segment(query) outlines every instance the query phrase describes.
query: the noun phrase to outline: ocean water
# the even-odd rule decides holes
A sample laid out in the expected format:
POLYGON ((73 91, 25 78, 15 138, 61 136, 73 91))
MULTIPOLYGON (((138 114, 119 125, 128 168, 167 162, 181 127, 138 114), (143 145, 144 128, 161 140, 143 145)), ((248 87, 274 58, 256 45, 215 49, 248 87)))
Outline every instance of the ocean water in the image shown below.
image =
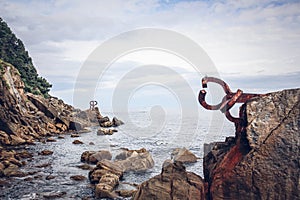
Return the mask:
POLYGON ((234 126, 221 115, 216 116, 205 114, 207 115, 192 116, 184 117, 179 114, 170 114, 154 119, 148 111, 137 111, 135 112, 130 112, 126 118, 124 114, 103 113, 110 117, 115 116, 120 116, 120 119, 124 120, 125 124, 117 128, 119 131, 110 136, 100 136, 96 133, 99 127, 90 127, 90 133, 82 133, 79 138, 73 138, 68 134, 64 135, 65 139, 59 139, 55 136, 56 142, 38 143, 33 146, 22 146, 17 149, 25 149, 34 154, 34 158, 28 161, 22 169, 33 174, 22 178, 12 178, 6 179, 11 185, 1 187, 0 199, 41 199, 45 194, 62 192, 66 193, 59 199, 81 199, 84 197, 94 197, 93 188, 88 179, 80 182, 69 179, 74 175, 82 175, 88 177, 88 171, 80 169, 77 166, 81 165, 80 159, 81 155, 84 151, 99 150, 109 150, 115 156, 121 152, 121 148, 135 149, 146 148, 152 155, 155 162, 155 167, 142 173, 130 172, 125 174, 119 188, 122 189, 130 189, 133 187, 125 183, 135 183, 139 184, 160 173, 163 162, 167 159, 171 159, 171 154, 174 149, 185 147, 195 154, 199 158, 198 162, 186 165, 187 171, 191 171, 203 177, 203 147, 204 143, 219 141, 224 141, 226 136, 234 136, 234 126), (46 149, 54 151, 54 154, 50 156, 44 156, 37 154, 46 149), (76 145, 71 143, 76 139, 80 140, 85 144, 76 145), (56 178, 49 180, 45 180, 50 175, 56 178), (45 168, 40 166, 46 164, 45 168), (90 145, 91 141, 94 145, 90 145))

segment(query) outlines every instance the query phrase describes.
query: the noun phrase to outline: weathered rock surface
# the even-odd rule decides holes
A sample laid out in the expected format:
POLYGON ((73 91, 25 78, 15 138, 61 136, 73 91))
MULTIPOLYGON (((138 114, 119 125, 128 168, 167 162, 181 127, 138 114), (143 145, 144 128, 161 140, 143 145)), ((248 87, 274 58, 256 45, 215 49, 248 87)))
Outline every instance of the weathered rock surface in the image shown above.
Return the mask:
POLYGON ((300 134, 300 104, 299 100, 300 94, 300 89, 293 89, 269 94, 263 97, 252 99, 242 106, 242 110, 244 123, 244 127, 234 140, 229 138, 225 143, 217 143, 211 152, 204 158, 204 169, 205 179, 209 185, 208 199, 284 199, 300 199, 300 176, 300 152, 299 148, 300 134))
POLYGON ((75 140, 71 143, 76 144, 85 144, 81 141, 79 140, 75 140))
POLYGON ((133 200, 142 200, 146 199, 157 200, 162 200, 160 199, 169 200, 201 200, 205 199, 205 186, 204 182, 201 177, 191 172, 186 172, 184 165, 180 162, 175 161, 174 163, 170 160, 166 160, 163 166, 161 174, 156 176, 145 182, 140 185, 138 190, 135 194, 133 200))
POLYGON ((116 132, 119 132, 115 129, 107 129, 101 128, 97 130, 97 135, 111 135, 116 132))
POLYGON ((179 161, 183 163, 192 163, 197 162, 197 157, 191 152, 185 148, 178 148, 174 149, 171 155, 171 158, 175 161, 179 161))
POLYGON ((112 122, 113 126, 116 126, 114 127, 119 126, 124 124, 124 122, 115 117, 113 117, 112 122))
POLYGON ((72 130, 79 130, 88 125, 92 123, 86 118, 80 118, 82 111, 75 109, 71 106, 66 104, 61 100, 54 97, 45 98, 42 96, 24 92, 24 84, 17 69, 13 66, 0 60, 2 68, 0 75, 1 76, 0 83, 0 145, 9 145, 32 144, 35 140, 53 133, 60 133, 72 130))
POLYGON ((0 177, 4 176, 13 177, 21 177, 26 176, 26 173, 23 172, 18 169, 24 165, 24 163, 20 161, 22 160, 20 159, 32 157, 32 155, 27 152, 24 151, 19 153, 13 150, 6 150, 0 149, 0 177))
POLYGON ((76 181, 82 181, 86 179, 86 177, 81 175, 74 175, 69 178, 76 181))
POLYGON ((111 127, 116 127, 124 124, 124 122, 115 117, 114 116, 111 122, 110 119, 106 116, 107 117, 102 117, 102 116, 98 118, 99 125, 102 127, 108 128, 111 127))
POLYGON ((44 156, 48 155, 52 155, 53 153, 53 151, 48 150, 44 150, 40 152, 40 155, 46 155, 44 156))
POLYGON ((102 150, 98 151, 86 151, 82 153, 81 157, 81 161, 84 162, 90 163, 93 164, 97 164, 97 162, 98 162, 105 159, 107 160, 111 160, 112 159, 112 155, 109 151, 105 150, 102 150))
MULTIPOLYGON (((124 149, 124 152, 126 152, 127 157, 121 160, 111 161, 105 159, 98 162, 96 166, 93 170, 89 172, 89 178, 90 182, 96 184, 95 194, 97 198, 114 198, 118 197, 121 193, 125 195, 126 191, 118 192, 114 191, 115 187, 119 184, 119 180, 125 172, 132 171, 144 171, 154 166, 154 162, 152 157, 150 153, 144 149, 136 150, 132 150, 124 149)), ((127 191, 127 195, 135 193, 132 191, 127 191)), ((89 157, 85 155, 84 157, 89 157)))

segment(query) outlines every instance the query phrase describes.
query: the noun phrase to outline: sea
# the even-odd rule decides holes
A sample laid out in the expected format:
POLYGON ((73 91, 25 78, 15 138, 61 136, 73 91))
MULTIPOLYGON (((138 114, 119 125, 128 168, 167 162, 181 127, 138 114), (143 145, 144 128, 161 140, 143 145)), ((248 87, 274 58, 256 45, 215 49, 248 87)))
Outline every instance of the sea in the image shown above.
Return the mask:
POLYGON ((152 115, 150 111, 145 110, 143 111, 134 111, 126 113, 116 113, 104 112, 103 115, 107 115, 111 118, 115 116, 123 120, 125 124, 116 128, 119 131, 111 135, 97 135, 97 131, 100 127, 99 126, 89 127, 90 132, 86 133, 81 133, 79 138, 72 138, 70 134, 65 134, 63 139, 53 136, 56 142, 37 142, 36 145, 31 145, 15 147, 15 150, 26 150, 34 154, 33 158, 26 161, 26 165, 20 169, 33 175, 20 178, 16 177, 12 178, 0 179, 10 184, 2 185, 0 199, 42 199, 46 196, 63 194, 59 199, 82 199, 86 198, 93 199, 94 193, 94 186, 89 183, 88 176, 89 171, 78 168, 78 166, 84 164, 80 161, 81 155, 84 151, 108 150, 112 153, 113 158, 122 151, 121 148, 136 149, 145 148, 150 152, 155 162, 155 166, 143 173, 131 172, 125 173, 120 185, 118 189, 134 189, 132 184, 139 184, 160 173, 164 161, 171 158, 172 151, 176 148, 187 148, 199 158, 197 162, 192 164, 186 164, 186 169, 203 177, 203 171, 204 143, 219 142, 224 141, 227 136, 234 136, 235 132, 234 125, 227 120, 223 115, 212 112, 203 113, 191 116, 187 114, 183 115, 179 113, 167 113, 160 117, 152 115), (74 181, 69 178, 74 175, 82 175, 88 178, 83 181, 74 181), (45 156, 39 155, 39 152, 47 149, 55 152, 50 156, 45 156), (72 142, 77 139, 84 143, 76 145, 72 142), (53 176, 55 179, 45 180, 48 176, 53 176))

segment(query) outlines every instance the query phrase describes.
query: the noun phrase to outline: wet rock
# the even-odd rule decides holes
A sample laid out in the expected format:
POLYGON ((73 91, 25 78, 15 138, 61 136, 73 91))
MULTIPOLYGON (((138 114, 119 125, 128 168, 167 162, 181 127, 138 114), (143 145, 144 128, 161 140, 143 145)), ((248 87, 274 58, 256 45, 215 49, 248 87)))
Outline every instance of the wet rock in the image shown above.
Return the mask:
POLYGON ((51 180, 56 178, 56 177, 52 175, 48 175, 48 177, 47 175, 45 179, 47 180, 51 180))
POLYGON ((10 162, 8 163, 13 164, 19 167, 21 167, 23 165, 22 162, 21 162, 14 157, 8 157, 10 158, 6 158, 6 162, 10 162))
POLYGON ((93 142, 89 142, 89 145, 95 145, 95 143, 93 142))
POLYGON ((103 198, 101 197, 108 198, 115 198, 118 196, 114 193, 113 188, 114 190, 115 186, 119 184, 119 176, 116 175, 111 173, 105 173, 101 178, 99 182, 96 186, 95 194, 97 198, 103 198))
POLYGON ((11 163, 8 167, 3 170, 3 172, 4 176, 11 177, 23 177, 27 175, 26 173, 18 170, 20 168, 16 165, 12 164, 11 163))
POLYGON ((154 166, 154 162, 150 153, 144 149, 136 150, 132 150, 124 149, 124 152, 127 152, 128 156, 126 159, 114 161, 110 161, 105 159, 98 162, 96 166, 93 170, 89 172, 89 178, 90 182, 96 184, 96 188, 95 193, 97 198, 116 198, 118 195, 114 190, 119 183, 119 179, 122 177, 124 172, 131 171, 144 171, 154 166))
POLYGON ((124 172, 131 171, 145 171, 153 167, 154 167, 154 161, 151 155, 148 151, 138 153, 138 151, 133 151, 129 157, 128 157, 124 160, 115 161, 115 164, 118 165, 123 168, 124 172))
POLYGON ((106 160, 101 160, 103 161, 99 161, 96 166, 89 174, 89 176, 90 180, 92 180, 91 182, 95 183, 100 181, 101 177, 107 173, 109 173, 117 175, 118 177, 122 177, 123 175, 124 169, 118 165, 113 162, 106 160))
POLYGON ((54 191, 52 192, 48 192, 42 193, 42 196, 47 199, 50 199, 61 198, 67 194, 66 192, 58 191, 54 191))
POLYGON ((89 162, 89 157, 97 152, 95 151, 86 151, 82 153, 81 158, 81 162, 89 162))
POLYGON ((112 119, 112 122, 113 126, 116 126, 114 127, 119 126, 124 124, 124 122, 120 120, 115 117, 112 119))
POLYGON ((51 166, 51 163, 44 163, 42 164, 37 165, 34 167, 41 168, 45 168, 51 166))
POLYGON ((119 160, 124 160, 131 156, 132 154, 132 152, 126 151, 122 151, 122 152, 117 155, 116 155, 115 159, 116 161, 119 160))
POLYGON ((48 150, 44 150, 40 152, 40 155, 46 155, 44 156, 48 155, 52 155, 53 153, 53 151, 48 150))
POLYGON ((10 135, 11 141, 10 140, 10 145, 21 145, 27 143, 25 142, 27 141, 22 138, 18 136, 14 135, 10 135))
POLYGON ((17 152, 13 150, 4 150, 0 149, 0 178, 1 176, 14 177, 22 177, 26 176, 26 173, 19 170, 19 167, 23 166, 25 163, 20 160, 21 159, 17 152))
POLYGON ((204 182, 201 177, 191 172, 186 172, 184 165, 180 162, 175 161, 174 164, 171 160, 167 160, 163 165, 161 174, 156 176, 145 182, 141 184, 138 190, 135 194, 133 200, 155 199, 159 199, 170 200, 176 199, 193 200, 205 200, 205 186, 204 182))
POLYGON ((73 138, 76 137, 80 137, 80 135, 75 133, 74 133, 69 136, 73 138))
POLYGON ((99 124, 106 123, 104 122, 109 122, 110 121, 109 117, 105 116, 107 117, 102 117, 98 119, 99 124))
POLYGON ((102 151, 99 151, 95 153, 90 156, 89 157, 88 162, 89 160, 89 163, 95 164, 100 161, 105 159, 107 160, 111 160, 112 158, 112 154, 108 151, 104 150, 100 150, 102 151))
POLYGON ((24 150, 20 152, 17 152, 16 154, 16 158, 19 159, 32 158, 33 156, 33 154, 28 152, 29 151, 24 150))
POLYGON ((82 164, 84 165, 78 165, 77 167, 84 170, 92 170, 93 168, 93 167, 87 164, 82 164))
POLYGON ((11 143, 9 135, 3 131, 0 131, 0 144, 6 145, 10 145, 11 143))
POLYGON ((101 123, 100 122, 100 126, 102 127, 109 128, 107 127, 112 127, 113 125, 113 123, 109 121, 101 123))
POLYGON ((64 139, 65 137, 61 135, 60 136, 59 134, 58 139, 64 139))
POLYGON ((10 183, 6 180, 1 180, 0 178, 0 187, 6 187, 10 185, 10 183))
POLYGON ((70 121, 69 128, 70 130, 74 130, 79 131, 83 129, 83 125, 81 123, 74 121, 70 121))
POLYGON ((140 153, 145 153, 148 151, 144 148, 142 148, 138 150, 130 150, 127 148, 121 148, 122 152, 117 155, 116 154, 115 160, 124 160, 131 156, 133 152, 140 153))
POLYGON ((179 161, 183 163, 192 163, 197 162, 197 157, 191 152, 185 148, 178 148, 174 149, 171 155, 172 159, 175 161, 179 161))
POLYGON ((55 126, 60 132, 64 132, 68 130, 68 128, 65 124, 61 123, 57 123, 55 126))
POLYGON ((23 179, 25 180, 23 181, 27 181, 30 182, 34 180, 33 177, 27 177, 23 179))
POLYGON ((78 131, 78 133, 87 133, 91 132, 91 129, 87 128, 85 128, 83 129, 78 131))
POLYGON ((81 157, 81 161, 83 162, 92 163, 90 164, 95 164, 99 161, 104 160, 102 159, 110 160, 112 159, 112 155, 109 151, 103 150, 99 150, 101 151, 86 151, 82 153, 81 157))
POLYGON ((70 179, 77 181, 82 181, 86 179, 86 177, 81 175, 73 175, 75 176, 71 176, 70 179))
POLYGON ((85 144, 81 141, 79 140, 75 140, 71 143, 76 144, 85 144))
POLYGON ((138 190, 116 190, 115 193, 119 196, 125 198, 129 197, 133 197, 134 195, 137 191, 138 190))
POLYGON ((117 132, 117 130, 115 129, 106 129, 100 128, 99 130, 98 128, 97 135, 111 135, 115 132, 117 132))
POLYGON ((46 141, 47 142, 57 142, 54 138, 50 137, 51 138, 47 138, 46 141))
POLYGON ((4 175, 4 172, 3 172, 5 168, 4 164, 0 163, 0 177, 4 175))
POLYGON ((299 143, 300 137, 299 133, 300 111, 300 89, 295 89, 272 93, 265 96, 251 99, 241 107, 242 118, 244 121, 245 128, 238 132, 236 138, 233 142, 229 140, 222 144, 214 146, 212 151, 204 158, 205 179, 209 185, 208 198, 213 199, 252 199, 299 199, 300 190, 299 183, 299 162, 300 158, 299 143))

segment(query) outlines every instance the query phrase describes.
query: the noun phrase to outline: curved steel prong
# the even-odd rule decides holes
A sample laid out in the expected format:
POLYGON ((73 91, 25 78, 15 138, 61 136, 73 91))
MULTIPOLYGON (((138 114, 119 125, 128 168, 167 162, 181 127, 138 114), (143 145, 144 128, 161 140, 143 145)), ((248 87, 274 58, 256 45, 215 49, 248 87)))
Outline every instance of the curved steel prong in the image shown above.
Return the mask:
POLYGON ((216 105, 211 105, 207 104, 205 100, 206 92, 205 90, 201 90, 198 97, 199 103, 205 108, 209 110, 219 110, 223 113, 225 113, 226 118, 232 122, 236 124, 238 124, 241 120, 241 115, 240 113, 240 118, 236 118, 231 115, 229 111, 234 105, 236 103, 244 103, 248 100, 254 97, 261 96, 263 96, 263 94, 255 94, 243 93, 243 91, 239 89, 238 89, 236 93, 231 92, 230 88, 229 87, 225 82, 220 79, 213 77, 204 77, 202 80, 202 86, 203 88, 207 88, 207 83, 209 82, 213 82, 218 84, 221 85, 226 94, 220 103, 216 105))
POLYGON ((219 110, 223 102, 223 101, 220 103, 216 105, 211 105, 207 104, 205 100, 206 92, 205 90, 201 90, 199 93, 198 98, 199 103, 205 108, 209 110, 219 110))
POLYGON ((238 124, 239 123, 241 119, 240 118, 236 118, 231 115, 228 109, 225 113, 226 118, 232 122, 235 122, 233 123, 238 124))
POLYGON ((225 98, 229 98, 229 99, 223 102, 223 103, 220 108, 221 112, 223 113, 227 111, 233 107, 233 106, 241 96, 242 96, 243 92, 242 90, 238 89, 236 93, 235 92, 231 98, 228 97, 230 96, 228 95, 223 98, 227 97, 225 98))
POLYGON ((213 82, 218 84, 221 85, 226 94, 230 94, 232 93, 229 87, 225 82, 220 79, 213 77, 205 77, 203 78, 202 79, 202 86, 203 88, 207 88, 207 83, 209 82, 213 82))

